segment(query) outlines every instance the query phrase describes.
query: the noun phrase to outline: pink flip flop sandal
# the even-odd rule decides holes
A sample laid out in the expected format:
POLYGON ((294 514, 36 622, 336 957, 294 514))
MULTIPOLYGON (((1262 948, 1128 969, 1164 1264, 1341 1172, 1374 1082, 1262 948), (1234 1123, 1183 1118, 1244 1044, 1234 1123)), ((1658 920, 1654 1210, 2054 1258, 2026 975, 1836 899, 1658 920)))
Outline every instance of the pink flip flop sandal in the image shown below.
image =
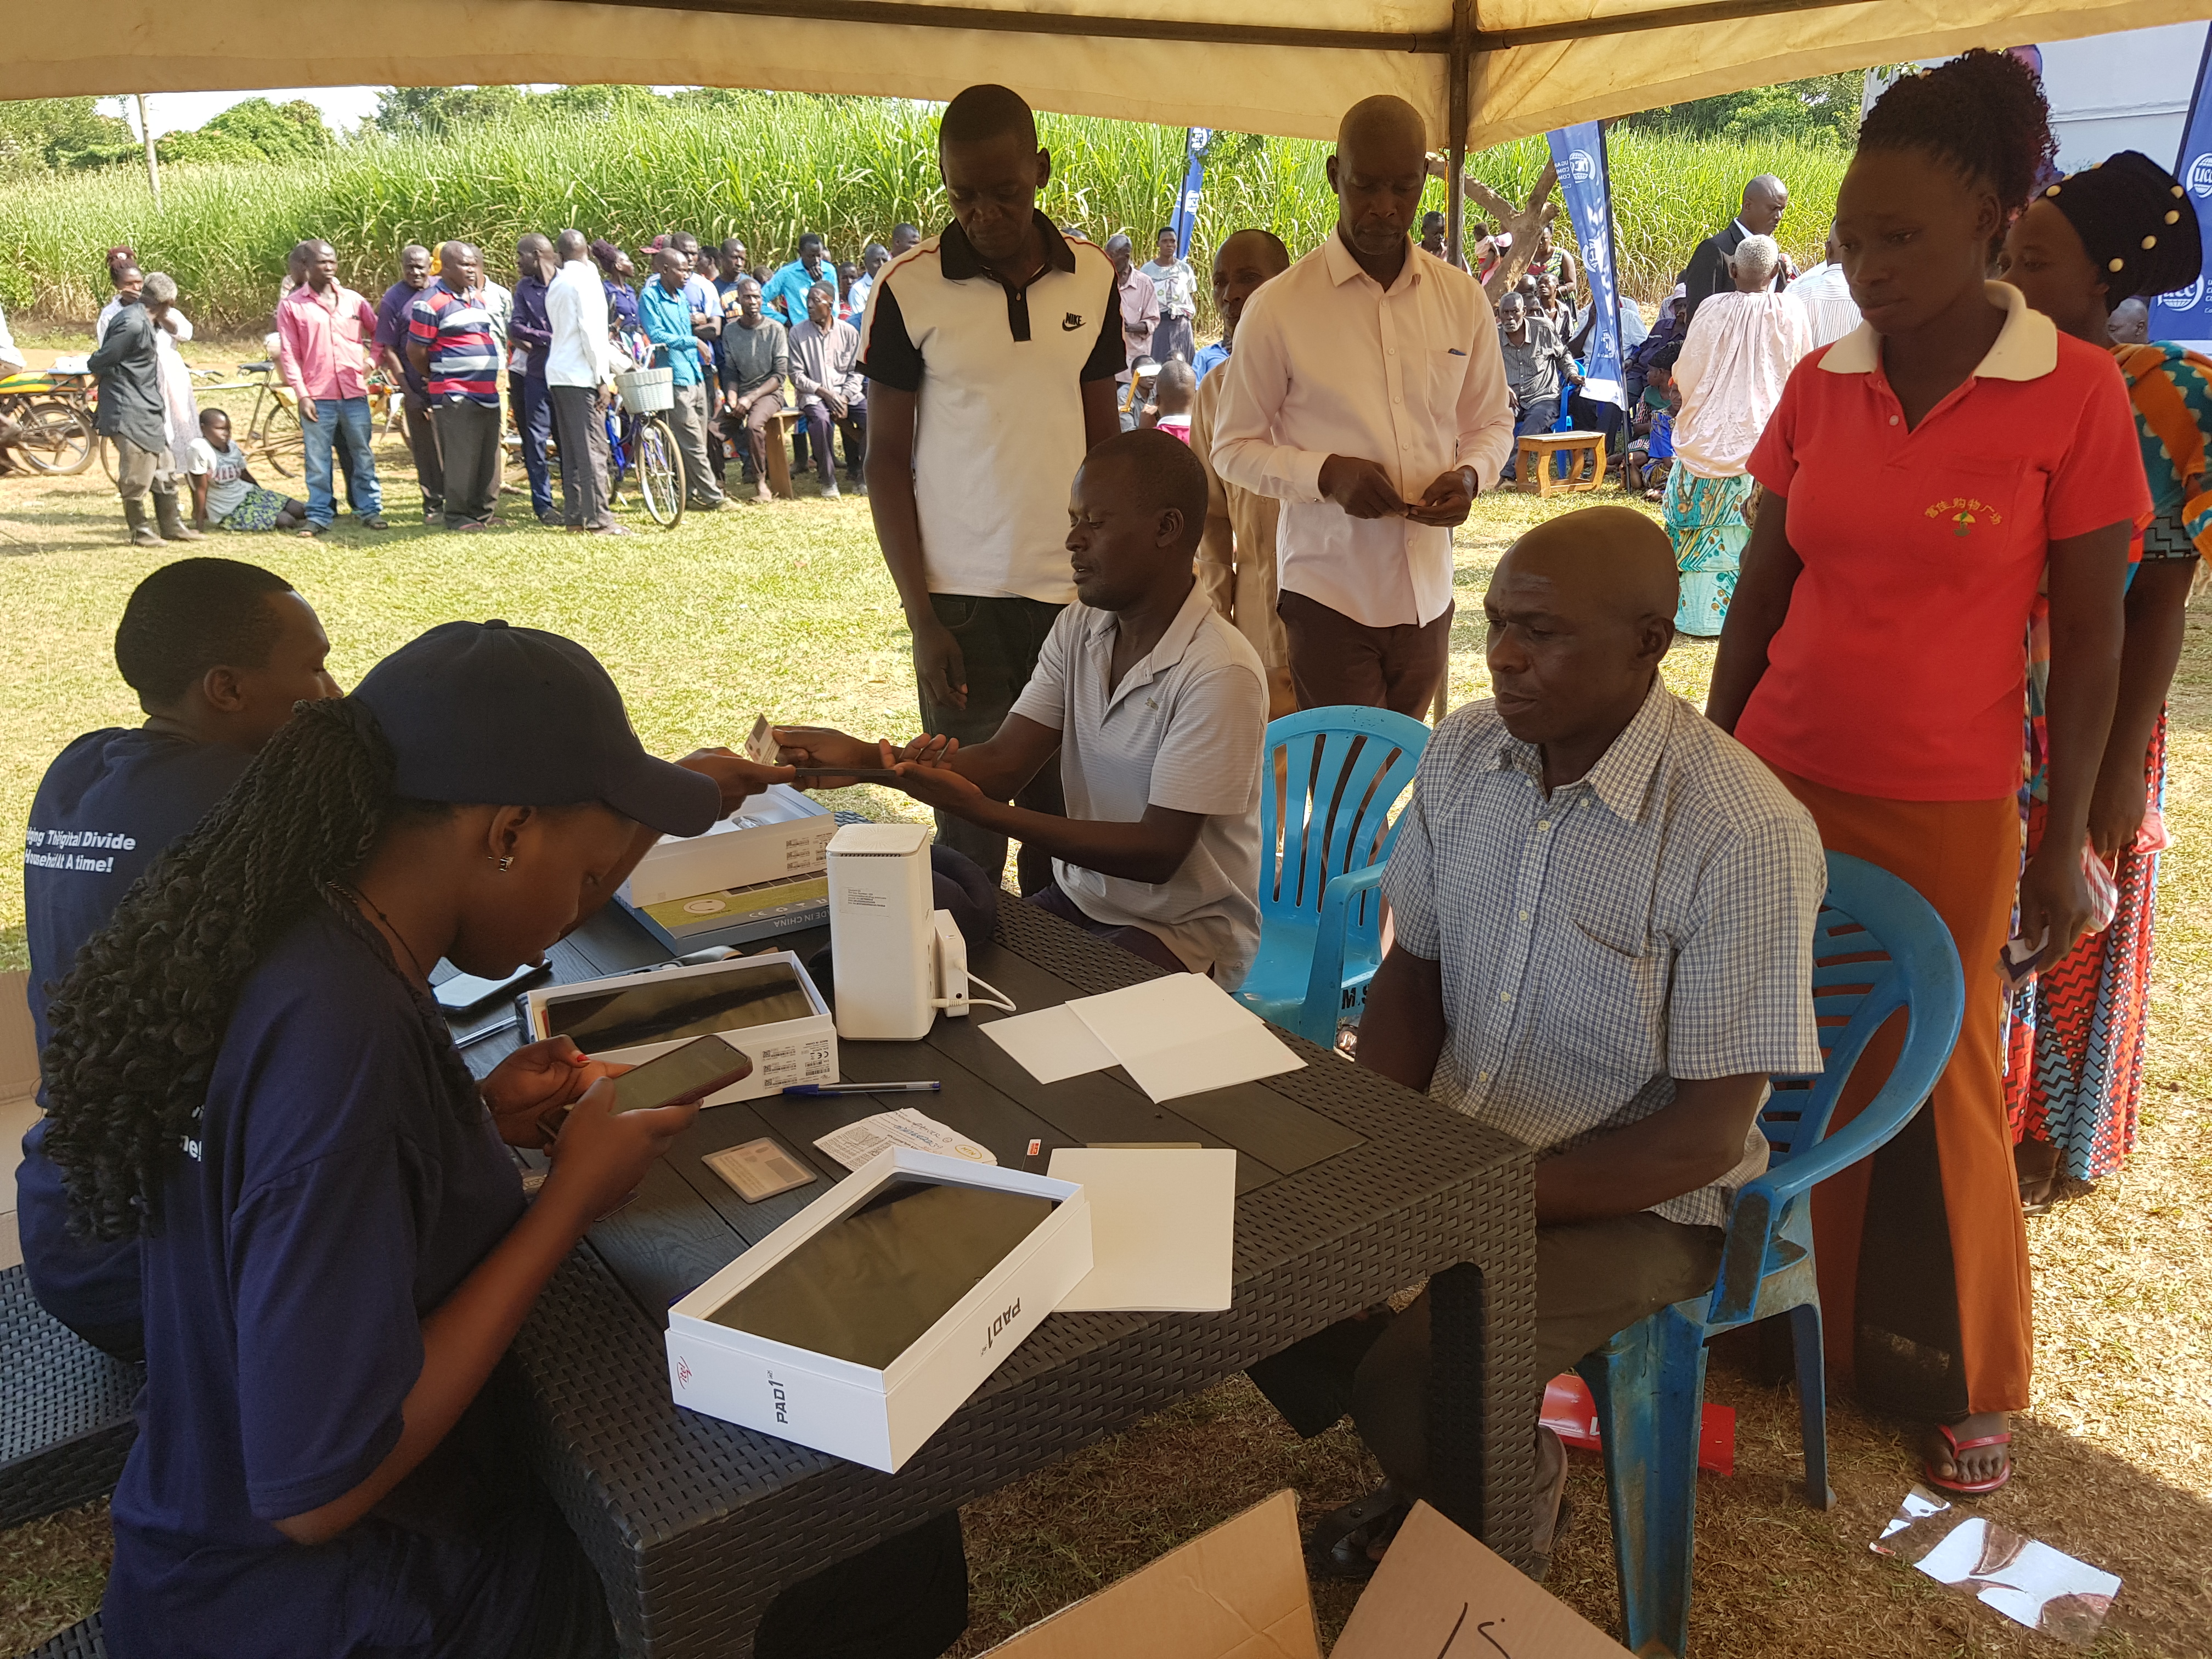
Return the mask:
MULTIPOLYGON (((1923 1477, 1928 1485, 1940 1492, 1956 1497, 1976 1497, 1990 1493, 2004 1486, 2010 1479, 2012 1469, 2008 1451, 2003 1467, 1997 1474, 1978 1483, 1942 1479, 1935 1472, 1931 1461, 1923 1458, 1923 1477)), ((1949 1449, 1954 1466, 1960 1453, 1990 1446, 2009 1446, 2012 1437, 2007 1432, 1963 1440, 1956 1438, 1948 1425, 1939 1424, 1935 1426, 1949 1449)))

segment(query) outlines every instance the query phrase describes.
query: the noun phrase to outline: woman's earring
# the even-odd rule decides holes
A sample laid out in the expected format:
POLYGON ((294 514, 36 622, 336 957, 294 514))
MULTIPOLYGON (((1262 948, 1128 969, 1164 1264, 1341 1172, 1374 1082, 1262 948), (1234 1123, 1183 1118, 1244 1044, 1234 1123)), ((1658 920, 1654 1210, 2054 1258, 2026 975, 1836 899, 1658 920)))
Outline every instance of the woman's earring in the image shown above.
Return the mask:
POLYGON ((512 855, 501 857, 497 862, 497 869, 499 873, 507 873, 513 862, 512 855))

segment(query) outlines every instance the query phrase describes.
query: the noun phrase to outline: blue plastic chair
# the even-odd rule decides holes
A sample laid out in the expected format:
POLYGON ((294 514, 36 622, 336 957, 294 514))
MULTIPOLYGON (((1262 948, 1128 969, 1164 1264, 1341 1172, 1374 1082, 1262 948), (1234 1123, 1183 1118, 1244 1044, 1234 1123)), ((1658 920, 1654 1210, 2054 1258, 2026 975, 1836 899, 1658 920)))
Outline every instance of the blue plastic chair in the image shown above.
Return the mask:
POLYGON ((1263 926, 1258 954, 1237 996, 1262 1018, 1326 1047, 1334 1044, 1340 1017, 1359 1007, 1381 958, 1379 885, 1397 830, 1396 804, 1411 782, 1431 729, 1415 718, 1383 709, 1341 705, 1302 711, 1269 722, 1263 763, 1262 860, 1259 896, 1263 926))
POLYGON ((1815 1077, 1778 1077, 1759 1122, 1773 1151, 1769 1171, 1739 1191, 1729 1218, 1718 1280, 1710 1297, 1676 1303, 1622 1332, 1577 1366, 1592 1394, 1602 1438, 1627 1647, 1639 1656, 1684 1656, 1691 1591, 1696 1479, 1708 1340, 1716 1334, 1786 1311, 1791 1319, 1808 1500, 1823 1510, 1834 1503, 1827 1478, 1822 1332, 1810 1218, 1810 1188, 1891 1140, 1926 1098, 1955 1047, 1965 1001, 1960 963, 1950 934, 1927 902, 1905 882, 1873 865, 1832 851, 1826 857, 1830 884, 1815 933, 1813 987, 1826 1068, 1815 1077), (1829 1121, 1849 1074, 1877 1029, 1902 1008, 1907 1030, 1896 1066, 1875 1097, 1844 1127, 1829 1135, 1829 1121))

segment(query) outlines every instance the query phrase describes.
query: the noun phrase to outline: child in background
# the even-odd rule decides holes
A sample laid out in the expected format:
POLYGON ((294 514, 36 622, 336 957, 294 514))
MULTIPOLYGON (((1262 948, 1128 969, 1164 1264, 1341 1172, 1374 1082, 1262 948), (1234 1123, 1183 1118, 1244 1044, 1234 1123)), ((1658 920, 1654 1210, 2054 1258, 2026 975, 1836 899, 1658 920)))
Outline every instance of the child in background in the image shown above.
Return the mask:
POLYGON ((1632 426, 1633 435, 1624 457, 1624 486, 1631 491, 1642 490, 1646 501, 1659 501, 1673 459, 1671 422, 1680 403, 1679 390, 1671 375, 1671 358, 1668 365, 1655 363, 1648 372, 1645 387, 1632 426))
POLYGON ((263 488, 252 478, 245 453, 232 443, 230 418, 222 409, 210 407, 199 411, 200 434, 190 444, 190 465, 195 524, 203 528, 212 523, 231 531, 300 530, 307 522, 307 504, 263 488))
POLYGON ((1188 446, 1190 441, 1191 413, 1198 380, 1194 368, 1179 358, 1170 358, 1160 367, 1155 383, 1152 400, 1146 406, 1139 416, 1139 426, 1154 427, 1170 434, 1188 446))

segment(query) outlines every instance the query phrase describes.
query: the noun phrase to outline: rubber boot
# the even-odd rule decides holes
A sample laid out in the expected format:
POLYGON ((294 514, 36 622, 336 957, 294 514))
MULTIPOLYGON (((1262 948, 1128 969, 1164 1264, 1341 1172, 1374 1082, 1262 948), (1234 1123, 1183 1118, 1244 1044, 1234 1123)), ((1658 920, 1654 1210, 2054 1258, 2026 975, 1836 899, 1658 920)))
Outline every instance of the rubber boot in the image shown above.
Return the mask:
POLYGON ((194 541, 204 538, 203 533, 185 524, 180 515, 178 495, 175 491, 162 492, 159 490, 152 492, 155 506, 161 540, 194 541))
POLYGON ((148 523, 143 499, 131 500, 126 499, 122 503, 132 544, 143 546, 161 546, 163 540, 152 526, 148 523))

